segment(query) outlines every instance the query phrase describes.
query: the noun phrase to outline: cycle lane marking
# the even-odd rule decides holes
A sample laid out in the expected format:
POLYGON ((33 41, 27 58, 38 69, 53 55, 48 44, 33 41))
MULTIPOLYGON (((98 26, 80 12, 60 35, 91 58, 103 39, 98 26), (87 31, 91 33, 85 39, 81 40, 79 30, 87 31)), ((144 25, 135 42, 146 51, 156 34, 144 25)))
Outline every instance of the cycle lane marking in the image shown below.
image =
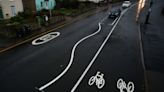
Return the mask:
MULTIPOLYGON (((108 35, 103 43, 100 47, 99 49, 92 60, 91 61, 81 76, 77 82, 71 90, 71 92, 74 92, 84 77, 89 70, 92 65, 96 59, 99 54, 106 43, 108 39, 113 31, 111 31, 108 35)), ((114 30, 114 28, 117 26, 115 26, 111 29, 114 30)), ((118 23, 117 21, 116 24, 118 23)), ((120 20, 120 17, 119 18, 120 20)))
MULTIPOLYGON (((95 76, 91 76, 88 82, 88 86, 89 85, 91 86, 95 83, 98 89, 102 89, 104 87, 105 83, 104 74, 99 71, 98 70, 95 76)), ((133 82, 129 81, 127 84, 122 78, 119 78, 117 82, 117 88, 121 91, 119 92, 124 92, 126 89, 126 92, 134 92, 135 87, 133 82)))
POLYGON ((73 63, 75 51, 78 45, 85 40, 95 35, 101 31, 101 23, 99 23, 99 29, 95 32, 83 38, 76 43, 73 48, 71 54, 70 62, 69 63, 62 73, 60 73, 57 77, 50 81, 46 84, 38 88, 36 86, 35 88, 40 91, 44 91, 43 90, 51 85, 59 79, 68 71, 72 64, 73 63))
POLYGON ((91 86, 95 83, 98 89, 102 89, 104 87, 105 83, 105 79, 103 78, 104 76, 104 74, 99 71, 98 71, 95 76, 93 76, 89 79, 88 84, 91 86))
POLYGON ((135 87, 133 82, 131 82, 131 81, 127 83, 121 78, 119 80, 118 78, 117 84, 117 88, 121 91, 119 92, 124 92, 125 89, 126 91, 127 92, 134 92, 135 87))
POLYGON ((104 41, 100 47, 91 61, 83 73, 80 77, 78 81, 76 83, 71 90, 71 92, 74 92, 78 86, 81 82, 82 80, 89 70, 98 56, 102 50, 109 38, 113 32, 120 20, 125 13, 130 9, 137 4, 138 3, 134 4, 129 8, 124 10, 121 14, 113 27, 109 33, 104 41))
POLYGON ((72 64, 73 63, 75 51, 78 45, 85 40, 99 33, 100 32, 102 27, 101 26, 103 22, 108 18, 106 17, 105 17, 98 23, 99 29, 97 31, 85 37, 80 40, 74 45, 71 53, 71 57, 69 62, 66 68, 56 77, 44 85, 40 87, 36 87, 34 88, 42 92, 43 92, 44 88, 45 89, 54 83, 58 80, 68 71, 72 64))

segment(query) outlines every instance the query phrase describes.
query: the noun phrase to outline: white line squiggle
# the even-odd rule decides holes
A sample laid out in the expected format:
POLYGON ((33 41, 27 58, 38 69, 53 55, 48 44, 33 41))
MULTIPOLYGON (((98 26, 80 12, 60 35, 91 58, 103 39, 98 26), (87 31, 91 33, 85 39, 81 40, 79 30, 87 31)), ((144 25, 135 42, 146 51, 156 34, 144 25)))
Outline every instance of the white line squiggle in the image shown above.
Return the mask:
POLYGON ((69 63, 62 73, 52 80, 46 84, 38 88, 38 90, 43 92, 44 89, 51 85, 59 79, 68 71, 72 64, 74 59, 74 56, 76 48, 80 43, 89 38, 95 35, 101 31, 101 23, 97 24, 99 25, 99 29, 95 32, 83 38, 76 43, 73 48, 71 54, 70 62, 69 63))

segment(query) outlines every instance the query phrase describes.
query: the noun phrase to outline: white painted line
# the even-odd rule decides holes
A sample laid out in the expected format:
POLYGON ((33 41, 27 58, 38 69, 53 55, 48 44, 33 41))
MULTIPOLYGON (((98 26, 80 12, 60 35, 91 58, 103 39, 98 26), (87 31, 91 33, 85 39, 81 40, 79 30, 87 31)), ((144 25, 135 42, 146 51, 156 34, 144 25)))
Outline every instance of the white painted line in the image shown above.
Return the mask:
POLYGON ((102 89, 104 87, 105 83, 105 79, 103 78, 104 74, 99 72, 99 70, 94 77, 93 75, 89 80, 88 83, 91 87, 95 82, 97 84, 95 85, 99 88, 97 89, 102 89))
POLYGON ((118 17, 110 24, 109 25, 113 26, 116 22, 118 18, 118 17))
POLYGON ((123 11, 115 24, 109 33, 104 41, 95 55, 87 67, 83 73, 80 77, 76 84, 74 86, 71 90, 71 92, 74 92, 82 80, 89 70, 96 59, 102 50, 109 38, 113 32, 120 20, 124 13, 128 10, 134 6, 135 5, 132 6, 129 8, 123 11))
POLYGON ((105 24, 103 22, 109 17, 105 17, 100 21, 101 24, 105 24))
MULTIPOLYGON (((71 53, 71 58, 70 58, 70 61, 66 68, 64 69, 64 71, 60 73, 57 77, 53 79, 54 79, 47 83, 48 83, 40 87, 39 88, 38 87, 35 87, 35 88, 38 88, 38 90, 43 92, 43 90, 51 85, 56 82, 57 80, 60 79, 69 69, 71 67, 72 64, 74 59, 74 54, 75 54, 75 51, 78 45, 85 40, 95 35, 101 31, 101 23, 99 23, 99 29, 95 32, 93 34, 91 34, 81 39, 81 40, 78 41, 74 46, 71 53)), ((97 57, 97 55, 95 55, 97 57)), ((97 59, 95 58, 95 59, 97 59)), ((103 21, 102 21, 103 22, 103 21)), ((114 28, 114 27, 113 27, 114 28)), ((114 29, 113 30, 114 30, 114 29)), ((106 43, 106 42, 105 42, 106 43)), ((100 47, 101 48, 101 47, 100 47)), ((93 60, 94 60, 94 59, 93 60)))
POLYGON ((59 79, 68 71, 72 64, 73 63, 75 51, 78 45, 85 40, 95 35, 101 31, 101 23, 97 24, 99 25, 99 29, 95 32, 83 38, 76 43, 73 48, 71 53, 71 57, 69 63, 62 73, 61 73, 55 78, 46 84, 38 88, 39 91, 42 91, 46 88, 51 85, 59 79))
POLYGON ((45 43, 59 36, 61 34, 58 32, 51 32, 38 38, 32 41, 32 45, 40 45, 45 43))
POLYGON ((121 91, 119 92, 124 92, 126 89, 126 92, 134 92, 134 87, 135 89, 134 85, 133 81, 132 83, 131 81, 126 84, 126 83, 121 77, 117 82, 117 88, 121 91))
MULTIPOLYGON (((109 38, 116 26, 116 25, 112 28, 112 29, 103 43, 99 49, 96 54, 87 67, 79 79, 75 85, 72 89, 71 92, 74 92, 75 90, 82 80, 92 65, 101 51, 109 38)), ((117 24, 119 22, 115 23, 117 24)), ((120 20, 120 17, 119 18, 120 20)))

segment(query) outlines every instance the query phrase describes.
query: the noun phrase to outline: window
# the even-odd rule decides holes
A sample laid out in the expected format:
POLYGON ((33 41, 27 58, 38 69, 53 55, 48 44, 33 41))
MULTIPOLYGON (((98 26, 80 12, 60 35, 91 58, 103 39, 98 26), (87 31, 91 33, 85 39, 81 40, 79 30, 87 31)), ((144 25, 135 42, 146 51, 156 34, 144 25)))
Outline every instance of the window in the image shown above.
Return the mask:
POLYGON ((15 6, 11 6, 12 17, 13 16, 17 15, 16 14, 16 10, 15 6))

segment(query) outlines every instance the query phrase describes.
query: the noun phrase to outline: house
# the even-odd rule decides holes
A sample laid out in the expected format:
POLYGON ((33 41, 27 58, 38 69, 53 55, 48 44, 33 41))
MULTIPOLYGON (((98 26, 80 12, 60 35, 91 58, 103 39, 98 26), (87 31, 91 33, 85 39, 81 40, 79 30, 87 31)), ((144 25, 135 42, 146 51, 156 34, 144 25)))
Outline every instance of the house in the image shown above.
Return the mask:
POLYGON ((23 11, 23 7, 22 0, 0 0, 0 18, 8 19, 12 17, 17 15, 19 13, 17 12, 22 12, 23 11))
POLYGON ((55 0, 23 0, 23 3, 24 9, 28 9, 33 12, 35 12, 39 11, 43 9, 47 9, 48 10, 53 9, 56 5, 56 4, 55 0))
POLYGON ((0 2, 0 19, 3 19, 2 7, 1 6, 1 0, 0 2))
POLYGON ((54 8, 56 4, 55 0, 35 0, 36 6, 36 10, 39 11, 43 9, 47 9, 48 10, 49 9, 53 9, 54 8))

